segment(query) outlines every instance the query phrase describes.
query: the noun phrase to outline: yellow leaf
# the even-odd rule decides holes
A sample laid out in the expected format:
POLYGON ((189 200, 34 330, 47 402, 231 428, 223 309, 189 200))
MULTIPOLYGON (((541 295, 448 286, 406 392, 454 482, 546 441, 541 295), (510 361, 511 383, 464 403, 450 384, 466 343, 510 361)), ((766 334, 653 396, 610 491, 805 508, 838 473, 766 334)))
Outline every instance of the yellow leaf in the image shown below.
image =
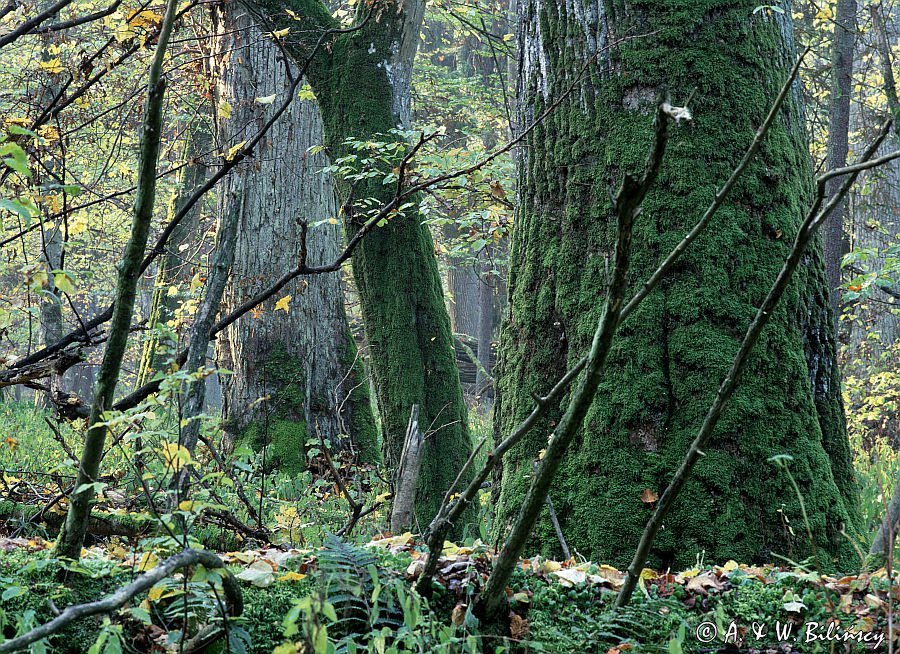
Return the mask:
POLYGON ((397 546, 405 546, 411 544, 414 540, 411 532, 406 532, 400 535, 373 540, 368 543, 365 547, 382 547, 389 548, 397 546))
POLYGON ((222 119, 226 119, 230 118, 233 110, 231 105, 225 100, 221 100, 218 106, 218 111, 222 119))
POLYGON ((88 227, 88 220, 87 215, 80 213, 69 222, 68 231, 69 235, 76 235, 87 231, 88 227))
POLYGON ((338 220, 336 218, 332 217, 328 219, 329 224, 335 225, 338 224, 338 220))
POLYGON ((150 552, 145 552, 142 556, 138 565, 137 570, 140 572, 145 572, 155 567, 159 562, 159 558, 154 554, 150 552))
POLYGON ((48 141, 54 141, 58 140, 60 136, 57 128, 51 125, 44 125, 38 129, 37 133, 43 138, 48 141))
POLYGON ((552 573, 562 569, 561 563, 551 560, 547 560, 542 562, 539 571, 545 573, 552 573))
POLYGON ((290 28, 283 28, 285 29, 278 30, 271 32, 271 35, 275 38, 281 38, 286 37, 290 30, 290 28))
POLYGON ((181 470, 185 466, 193 464, 190 453, 185 446, 177 443, 165 442, 160 449, 162 456, 168 467, 177 471, 181 470))
POLYGON ((179 295, 178 294, 178 287, 173 285, 168 288, 167 292, 167 296, 171 297, 179 295))
POLYGON ((275 101, 277 94, 273 94, 268 96, 260 97, 255 98, 255 102, 265 105, 271 104, 275 101))
POLYGON ((304 574, 291 571, 279 576, 278 579, 280 581, 298 581, 303 579, 307 576, 304 574))
POLYGON ((292 295, 288 294, 278 300, 275 304, 275 310, 282 310, 286 313, 289 313, 289 304, 292 298, 292 295))
POLYGON ((723 567, 723 571, 727 573, 734 571, 738 568, 738 564, 735 560, 730 560, 725 563, 723 567))
POLYGON ((643 568, 640 574, 640 578, 646 580, 653 580, 658 578, 660 576, 654 570, 647 568, 643 568))
POLYGON ((253 562, 256 558, 255 554, 248 552, 237 551, 233 552, 225 553, 225 557, 244 563, 248 564, 253 562))
POLYGON ((126 23, 122 23, 115 28, 115 39, 119 42, 123 42, 135 36, 136 32, 130 24, 126 23))
POLYGON ((156 25, 161 23, 163 17, 158 13, 148 10, 141 11, 133 11, 129 17, 128 23, 135 27, 141 27, 149 25, 156 25))
POLYGON ((149 590, 148 595, 148 599, 153 602, 157 601, 162 598, 167 588, 161 586, 155 585, 149 590))
POLYGON ((43 61, 39 63, 40 68, 52 74, 57 74, 63 72, 64 68, 62 65, 59 57, 46 61, 43 61))
POLYGON ((236 156, 246 143, 246 141, 242 141, 229 149, 225 156, 227 161, 231 161, 236 156))
POLYGON ((199 508, 199 502, 191 500, 185 500, 179 503, 178 508, 180 511, 193 512, 195 508, 199 508))

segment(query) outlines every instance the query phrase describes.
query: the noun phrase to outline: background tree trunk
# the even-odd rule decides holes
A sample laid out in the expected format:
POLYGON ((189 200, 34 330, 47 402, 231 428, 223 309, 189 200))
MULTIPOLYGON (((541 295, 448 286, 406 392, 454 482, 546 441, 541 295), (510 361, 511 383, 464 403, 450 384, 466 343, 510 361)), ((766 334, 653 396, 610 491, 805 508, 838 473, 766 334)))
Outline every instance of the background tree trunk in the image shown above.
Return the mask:
MULTIPOLYGON (((832 92, 827 149, 827 169, 841 168, 846 165, 849 149, 850 110, 852 89, 852 79, 856 33, 857 0, 837 0, 832 50, 832 92)), ((837 206, 823 227, 825 267, 835 325, 836 334, 841 311, 841 259, 849 249, 849 241, 844 234, 844 221, 846 213, 846 201, 837 206)), ((830 196, 839 188, 841 179, 834 179, 829 182, 828 190, 830 196)))
MULTIPOLYGON (((421 528, 428 523, 471 452, 467 414, 456 365, 451 330, 430 232, 422 222, 416 207, 367 234, 353 253, 352 263, 370 350, 369 354, 380 414, 386 463, 392 471, 398 464, 412 405, 420 406, 420 423, 426 436, 415 514, 421 528)), ((371 5, 359 4, 359 21, 366 18, 370 9, 374 15, 352 32, 332 36, 326 52, 319 52, 308 72, 322 111, 326 143, 336 158, 351 151, 344 141, 349 137, 364 139, 382 135, 395 139, 390 130, 408 127, 410 111, 410 79, 424 14, 424 3, 420 0, 385 0, 371 5)), ((323 30, 337 27, 326 6, 316 0, 291 3, 290 9, 303 19, 299 22, 286 14, 284 0, 255 0, 252 5, 257 13, 278 28, 291 28, 284 43, 297 61, 305 61, 323 30)), ((386 203, 392 201, 395 188, 379 179, 356 186, 352 197, 386 203)), ((354 235, 359 227, 355 219, 346 216, 347 234, 354 235)), ((342 200, 349 196, 349 185, 341 185, 342 200)))
MULTIPOLYGON (((520 1, 520 125, 527 125, 577 80, 578 87, 528 139, 520 165, 519 205, 511 255, 510 316, 503 330, 496 411, 503 436, 533 408, 532 394, 542 395, 587 351, 602 302, 613 246, 609 189, 642 166, 657 96, 668 93, 677 105, 695 89, 692 126, 673 132, 662 170, 637 219, 631 284, 640 284, 680 239, 736 165, 787 76, 795 56, 790 15, 753 11, 759 4, 750 0, 718 3, 715 14, 679 0, 559 4, 536 0, 520 1), (616 38, 648 34, 606 50, 616 38), (592 56, 586 78, 579 73, 592 56)), ((798 91, 716 220, 620 330, 603 383, 553 487, 556 511, 569 544, 590 559, 626 565, 648 517, 645 490, 661 492, 686 451, 738 347, 739 340, 781 266, 810 197, 811 168, 798 91)), ((701 552, 717 560, 763 560, 774 552, 796 558, 809 553, 801 528, 800 504, 783 472, 766 461, 775 454, 792 455, 791 471, 802 489, 817 546, 826 552, 851 555, 841 530, 857 528, 854 482, 839 390, 831 313, 819 244, 798 273, 766 331, 710 447, 655 542, 652 566, 687 565, 701 552)), ((504 530, 519 508, 536 456, 560 415, 556 412, 505 460, 497 524, 504 530)), ((533 532, 546 551, 556 549, 557 537, 546 519, 533 532)))
MULTIPOLYGON (((280 295, 229 327, 219 344, 220 364, 235 372, 224 379, 224 411, 234 435, 257 447, 269 442, 272 464, 288 471, 305 468, 304 443, 319 434, 335 443, 353 444, 365 461, 378 458, 375 428, 362 363, 348 327, 339 272, 296 279, 280 295), (276 308, 276 301, 291 296, 284 308, 276 308)), ((328 164, 325 155, 309 153, 309 148, 323 143, 322 122, 316 102, 296 100, 261 142, 254 157, 222 182, 220 215, 227 215, 233 197, 242 197, 233 274, 225 295, 225 306, 231 309, 267 286, 276 277, 296 265, 300 251, 301 221, 308 222, 308 264, 317 265, 334 261, 341 249, 340 225, 335 221, 337 211, 332 179, 321 171, 328 164)), ((258 28, 239 3, 224 3, 219 14, 219 110, 230 105, 231 116, 223 121, 219 140, 223 149, 253 136, 277 104, 283 101, 288 84, 285 58, 278 46, 258 28), (276 96, 273 105, 258 100, 276 96)))

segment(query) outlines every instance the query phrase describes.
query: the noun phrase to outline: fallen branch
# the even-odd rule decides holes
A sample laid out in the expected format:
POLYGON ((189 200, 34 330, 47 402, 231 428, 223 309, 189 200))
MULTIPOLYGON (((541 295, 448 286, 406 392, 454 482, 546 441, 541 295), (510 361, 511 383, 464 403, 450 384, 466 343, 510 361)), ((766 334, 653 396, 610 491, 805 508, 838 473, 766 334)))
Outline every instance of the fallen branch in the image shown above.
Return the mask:
POLYGON ((233 617, 239 616, 243 610, 243 598, 238 582, 216 554, 205 550, 185 549, 139 577, 133 582, 121 588, 104 599, 68 607, 52 620, 22 635, 0 644, 0 654, 7 654, 24 649, 33 644, 58 632, 75 620, 94 615, 110 613, 120 608, 181 568, 199 564, 210 570, 215 569, 222 569, 225 573, 222 580, 229 615, 233 617))

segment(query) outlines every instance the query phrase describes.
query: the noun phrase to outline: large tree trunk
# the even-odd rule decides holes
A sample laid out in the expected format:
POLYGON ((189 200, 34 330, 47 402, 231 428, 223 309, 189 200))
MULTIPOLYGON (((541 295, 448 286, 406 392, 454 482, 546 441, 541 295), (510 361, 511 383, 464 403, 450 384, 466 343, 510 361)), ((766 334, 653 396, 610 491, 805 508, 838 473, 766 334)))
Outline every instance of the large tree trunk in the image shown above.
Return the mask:
MULTIPOLYGON (((270 443, 270 463, 288 472, 305 467, 304 446, 307 438, 323 437, 358 449, 363 460, 377 459, 376 431, 362 365, 346 319, 340 272, 301 278, 290 283, 280 295, 228 328, 220 343, 220 363, 235 373, 224 379, 224 410, 233 434, 257 447, 270 443)), ((223 181, 219 213, 227 215, 235 198, 241 198, 239 229, 232 280, 226 291, 225 306, 230 309, 271 284, 272 279, 295 266, 301 249, 301 220, 310 224, 306 246, 310 266, 333 262, 342 248, 332 179, 321 171, 328 163, 324 154, 310 154, 309 148, 323 143, 322 121, 315 101, 295 101, 262 141, 255 157, 223 181)), ((281 101, 289 86, 283 53, 238 3, 225 3, 219 14, 221 70, 219 84, 219 107, 231 106, 231 117, 221 121, 220 142, 229 145, 251 138, 281 101)))
MULTIPOLYGON (((415 512, 421 527, 429 522, 471 451, 467 427, 467 415, 456 367, 450 324, 446 309, 431 236, 414 207, 368 234, 353 253, 353 267, 370 349, 371 366, 382 423, 385 457, 389 468, 397 467, 412 406, 419 405, 419 418, 426 437, 415 512)), ((381 0, 357 5, 363 19, 371 9, 373 16, 355 31, 330 37, 324 52, 319 52, 309 70, 310 81, 321 106, 327 146, 336 157, 347 153, 346 137, 364 139, 389 134, 392 129, 408 126, 411 70, 424 12, 422 0, 381 0)), ((291 28, 284 42, 297 61, 304 61, 324 29, 337 27, 326 7, 317 0, 302 0, 286 4, 283 0, 255 0, 251 5, 276 28, 291 28), (295 20, 284 11, 289 8, 301 20, 295 20)), ((387 203, 393 199, 394 187, 377 180, 355 186, 353 197, 387 203)), ((345 222, 349 234, 355 234, 360 225, 351 214, 345 222)), ((342 199, 349 196, 349 187, 340 188, 342 199)))
MULTIPOLYGON (((676 0, 648 3, 522 0, 519 7, 521 125, 527 125, 574 83, 579 86, 527 140, 520 165, 519 206, 511 256, 510 315, 503 331, 496 410, 503 435, 532 409, 534 394, 542 395, 587 351, 602 304, 614 239, 609 189, 627 172, 640 171, 646 153, 649 119, 660 94, 670 93, 676 104, 696 89, 693 124, 672 134, 663 168, 635 226, 631 282, 635 289, 684 235, 739 160, 784 81, 795 56, 789 13, 754 12, 754 1, 718 2, 714 12, 676 0), (609 49, 616 38, 644 35, 609 49)), ((795 93, 726 206, 670 274, 620 330, 606 374, 576 442, 555 481, 554 504, 568 543, 588 558, 626 564, 649 516, 644 489, 661 493, 688 448, 737 349, 741 337, 781 266, 810 197, 811 168, 802 113, 795 93)), ((834 554, 850 550, 840 530, 856 528, 855 489, 839 391, 832 324, 820 242, 797 275, 765 333, 713 441, 654 544, 653 565, 688 565, 702 551, 715 560, 770 560, 773 553, 802 558, 808 551, 799 500, 784 473, 766 460, 776 454, 792 455, 791 472, 801 488, 818 549, 834 554)), ((532 472, 532 463, 559 417, 552 414, 504 463, 498 525, 504 529, 517 512, 532 472)), ((548 520, 535 527, 535 538, 549 551, 559 542, 548 520)))

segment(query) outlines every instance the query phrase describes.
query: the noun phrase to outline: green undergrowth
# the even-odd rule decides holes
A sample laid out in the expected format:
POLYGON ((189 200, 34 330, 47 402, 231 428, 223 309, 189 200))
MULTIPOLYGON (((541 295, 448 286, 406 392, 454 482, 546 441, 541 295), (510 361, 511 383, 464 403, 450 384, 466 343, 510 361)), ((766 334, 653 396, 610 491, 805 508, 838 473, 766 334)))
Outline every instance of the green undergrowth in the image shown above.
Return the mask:
MULTIPOLYGON (((267 550, 225 555, 231 569, 242 581, 244 614, 230 624, 233 637, 229 648, 222 641, 208 650, 214 653, 230 651, 263 654, 303 651, 294 644, 316 629, 325 629, 329 645, 321 654, 349 651, 372 652, 505 652, 665 652, 672 654, 741 651, 817 652, 885 650, 890 582, 883 570, 843 577, 827 577, 801 568, 748 567, 731 562, 721 567, 700 567, 679 574, 644 572, 640 588, 627 608, 617 611, 612 608, 622 573, 608 566, 524 560, 510 581, 510 630, 517 640, 504 642, 484 635, 471 608, 490 559, 483 550, 447 552, 439 567, 438 587, 428 602, 411 588, 415 565, 423 552, 407 547, 364 547, 330 538, 323 549, 304 553, 282 562, 272 576, 263 580, 247 571, 258 570, 267 550)), ((129 582, 137 574, 134 557, 117 560, 95 548, 71 571, 67 586, 60 581, 63 565, 35 546, 0 551, 0 623, 5 637, 53 617, 53 609, 98 598, 129 582)), ((209 592, 191 576, 189 584, 179 577, 160 584, 155 595, 137 597, 130 607, 110 617, 121 638, 122 651, 140 651, 149 634, 176 645, 182 604, 199 617, 209 592), (134 607, 145 609, 149 625, 135 619, 134 607)), ((80 619, 51 640, 46 651, 61 654, 81 654, 89 652, 104 622, 102 617, 80 619)))

